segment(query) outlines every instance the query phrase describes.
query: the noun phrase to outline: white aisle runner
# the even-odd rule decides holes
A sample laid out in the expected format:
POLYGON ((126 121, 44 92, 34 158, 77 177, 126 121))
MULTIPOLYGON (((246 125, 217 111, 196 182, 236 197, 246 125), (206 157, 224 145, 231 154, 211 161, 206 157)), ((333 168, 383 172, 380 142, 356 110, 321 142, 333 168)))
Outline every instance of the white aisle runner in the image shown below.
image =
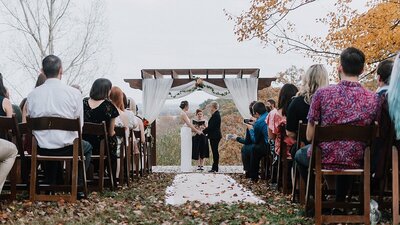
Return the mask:
POLYGON ((188 201, 198 201, 202 203, 208 203, 212 204, 225 202, 226 203, 230 203, 245 202, 258 204, 265 203, 251 192, 245 189, 242 185, 238 183, 231 177, 223 174, 212 174, 190 173, 188 174, 177 174, 171 186, 166 189, 166 204, 175 205, 181 205, 188 201))

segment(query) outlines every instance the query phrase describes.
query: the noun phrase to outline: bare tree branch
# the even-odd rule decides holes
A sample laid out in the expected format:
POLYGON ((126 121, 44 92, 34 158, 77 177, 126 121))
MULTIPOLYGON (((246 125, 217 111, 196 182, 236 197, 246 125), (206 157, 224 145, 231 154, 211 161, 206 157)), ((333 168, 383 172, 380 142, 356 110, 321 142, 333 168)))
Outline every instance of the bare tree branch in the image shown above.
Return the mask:
POLYGON ((84 1, 74 0, 76 4, 73 4, 73 0, 65 0, 61 1, 53 0, 20 0, 16 1, 0 0, 1 11, 6 12, 2 15, 5 19, 3 24, 8 26, 17 35, 17 39, 10 46, 11 53, 8 59, 22 68, 33 78, 36 78, 41 65, 41 61, 44 56, 51 54, 57 54, 62 58, 64 66, 64 76, 69 84, 73 82, 78 82, 83 86, 83 82, 89 82, 102 66, 97 65, 99 57, 102 51, 103 40, 99 33, 103 28, 102 20, 104 19, 103 10, 103 0, 94 0, 84 1), (73 7, 78 5, 78 1, 85 8, 73 7))

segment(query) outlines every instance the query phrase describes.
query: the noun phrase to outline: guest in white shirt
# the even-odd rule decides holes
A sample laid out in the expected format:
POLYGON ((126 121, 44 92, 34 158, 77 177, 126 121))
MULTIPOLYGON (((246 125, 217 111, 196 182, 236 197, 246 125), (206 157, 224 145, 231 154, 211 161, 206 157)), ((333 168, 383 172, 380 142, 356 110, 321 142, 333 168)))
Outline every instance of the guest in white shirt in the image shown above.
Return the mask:
MULTIPOLYGON (((50 55, 42 60, 42 72, 46 75, 47 79, 44 84, 34 89, 27 97, 27 113, 29 117, 33 118, 49 116, 54 117, 58 117, 72 119, 80 118, 81 126, 83 126, 83 107, 81 94, 78 90, 61 82, 63 72, 61 60, 56 56, 50 55)), ((50 155, 54 156, 69 155, 73 155, 72 147, 74 139, 78 137, 78 133, 74 132, 54 130, 47 130, 45 131, 33 131, 33 134, 36 138, 38 142, 38 153, 42 155, 50 155)), ((46 166, 46 178, 51 184, 58 183, 56 179, 63 176, 57 176, 57 172, 61 171, 61 164, 57 162, 48 162, 46 166)), ((84 140, 82 144, 85 157, 86 169, 89 167, 92 150, 92 146, 84 140)), ((80 175, 80 183, 83 182, 80 175)))

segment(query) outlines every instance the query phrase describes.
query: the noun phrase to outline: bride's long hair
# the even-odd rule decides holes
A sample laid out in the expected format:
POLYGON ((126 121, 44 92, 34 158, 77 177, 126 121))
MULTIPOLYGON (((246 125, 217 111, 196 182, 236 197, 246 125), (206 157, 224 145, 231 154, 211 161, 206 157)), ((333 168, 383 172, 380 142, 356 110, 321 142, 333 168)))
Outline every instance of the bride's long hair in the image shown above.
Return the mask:
POLYGON ((388 92, 388 101, 389 111, 390 115, 395 127, 397 140, 400 140, 400 52, 396 57, 391 75, 388 92))

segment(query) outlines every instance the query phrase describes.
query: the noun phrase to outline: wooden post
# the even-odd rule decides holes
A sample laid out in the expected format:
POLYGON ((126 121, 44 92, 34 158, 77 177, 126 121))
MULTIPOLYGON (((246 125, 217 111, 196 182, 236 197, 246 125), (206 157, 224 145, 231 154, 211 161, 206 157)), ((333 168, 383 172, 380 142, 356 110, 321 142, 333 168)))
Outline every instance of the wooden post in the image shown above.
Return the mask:
POLYGON ((154 121, 151 127, 151 131, 153 146, 150 151, 151 151, 151 156, 150 163, 151 161, 151 166, 155 166, 157 165, 156 158, 156 121, 154 121))

